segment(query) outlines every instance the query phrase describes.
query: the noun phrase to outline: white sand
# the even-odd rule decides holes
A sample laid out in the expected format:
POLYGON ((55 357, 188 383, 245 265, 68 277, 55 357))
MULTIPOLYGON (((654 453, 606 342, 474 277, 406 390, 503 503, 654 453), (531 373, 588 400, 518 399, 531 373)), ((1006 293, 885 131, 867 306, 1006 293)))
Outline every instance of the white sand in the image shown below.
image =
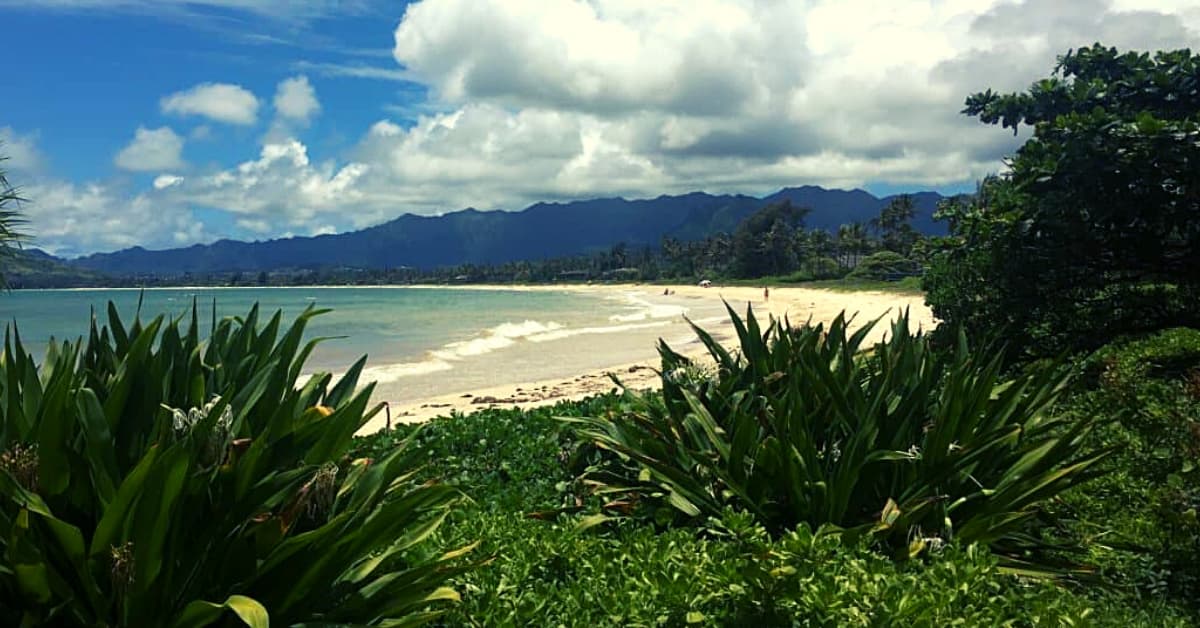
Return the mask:
MULTIPOLYGON (((840 313, 855 314, 852 329, 880 317, 885 317, 872 331, 866 342, 876 342, 885 335, 895 317, 905 309, 909 310, 911 329, 932 329, 936 322, 922 296, 879 292, 845 292, 793 287, 771 287, 769 298, 765 300, 762 287, 726 287, 670 286, 672 303, 704 300, 705 305, 718 304, 723 298, 742 315, 749 303, 760 318, 765 319, 767 311, 776 318, 787 317, 794 326, 810 320, 814 323, 829 323, 840 313)), ((498 372, 495 386, 462 390, 449 394, 401 403, 389 400, 386 392, 377 392, 375 401, 389 401, 393 423, 424 421, 453 412, 468 413, 489 407, 528 408, 587 397, 616 388, 608 374, 614 374, 630 389, 656 388, 659 383, 656 358, 651 358, 653 345, 598 369, 569 376, 537 381, 513 382, 498 372)), ((636 291, 649 295, 661 295, 666 285, 574 285, 565 286, 462 286, 458 289, 546 290, 615 295, 636 291)), ((726 345, 732 336, 732 325, 701 325, 726 345)), ((386 427, 386 412, 381 412, 360 430, 360 434, 375 432, 386 427)), ((684 353, 698 356, 703 349, 692 344, 684 353)))

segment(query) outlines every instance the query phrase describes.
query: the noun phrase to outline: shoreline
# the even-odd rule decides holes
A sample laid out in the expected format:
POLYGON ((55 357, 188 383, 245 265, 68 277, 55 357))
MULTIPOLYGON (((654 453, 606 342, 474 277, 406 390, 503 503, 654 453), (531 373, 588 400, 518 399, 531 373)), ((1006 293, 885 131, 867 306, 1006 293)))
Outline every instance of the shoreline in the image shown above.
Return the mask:
MULTIPOLYGON (((638 291, 647 292, 652 299, 659 291, 670 290, 672 298, 701 301, 710 306, 723 300, 743 317, 747 306, 753 307, 756 316, 764 320, 767 314, 778 319, 786 318, 795 325, 808 321, 827 324, 840 313, 856 314, 850 325, 853 330, 877 318, 881 319, 866 339, 868 343, 882 339, 900 310, 909 309, 911 329, 931 329, 937 323, 924 301, 924 296, 874 291, 844 292, 812 288, 770 286, 770 298, 764 298, 763 287, 737 286, 714 286, 706 288, 687 285, 629 284, 494 285, 472 284, 440 286, 392 286, 400 288, 511 291, 551 291, 606 296, 638 291)), ((528 409, 601 394, 617 388, 608 375, 616 375, 628 389, 657 389, 661 382, 657 370, 660 365, 656 354, 650 359, 629 359, 555 377, 528 381, 499 381, 494 385, 466 387, 448 393, 400 402, 382 398, 378 388, 371 404, 387 402, 391 412, 391 424, 417 423, 456 413, 467 414, 489 408, 528 409)), ((719 342, 728 346, 737 339, 727 318, 721 325, 703 325, 719 342)), ((357 432, 363 436, 386 428, 387 410, 382 410, 357 432)), ((699 343, 673 349, 695 359, 707 359, 707 351, 699 343)))

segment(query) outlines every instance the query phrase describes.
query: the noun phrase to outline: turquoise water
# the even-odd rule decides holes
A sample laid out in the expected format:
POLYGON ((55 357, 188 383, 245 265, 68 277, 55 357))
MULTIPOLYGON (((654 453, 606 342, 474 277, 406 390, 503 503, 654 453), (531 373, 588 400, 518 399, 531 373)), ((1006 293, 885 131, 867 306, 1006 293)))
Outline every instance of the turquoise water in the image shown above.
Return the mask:
POLYGON ((311 321, 306 337, 340 336, 320 344, 307 364, 307 370, 340 372, 364 354, 369 357, 363 380, 378 382, 377 398, 402 401, 497 385, 570 375, 653 357, 657 338, 690 337, 681 314, 699 317, 722 314, 718 309, 645 291, 619 291, 606 294, 551 291, 470 290, 425 288, 193 288, 138 290, 72 290, 16 291, 0 294, 0 318, 18 326, 23 342, 37 354, 50 339, 75 339, 86 333, 91 310, 105 322, 107 303, 113 301, 128 325, 142 300, 140 315, 144 320, 160 315, 189 316, 193 301, 197 303, 203 336, 209 328, 214 301, 218 318, 244 315, 256 301, 267 319, 275 310, 282 310, 286 322, 310 305, 333 309, 311 321))
MULTIPOLYGON (((0 295, 0 316, 9 324, 15 321, 27 347, 43 346, 52 338, 73 339, 85 334, 91 311, 96 311, 103 324, 108 301, 114 302, 127 326, 134 316, 140 297, 143 321, 163 313, 169 316, 190 315, 193 300, 197 303, 203 333, 209 329, 214 301, 218 318, 245 315, 254 303, 259 303, 264 321, 276 310, 282 310, 286 322, 310 305, 334 310, 315 318, 308 327, 308 336, 346 336, 324 342, 311 359, 310 367, 326 370, 344 368, 365 353, 373 364, 415 361, 449 343, 466 341, 506 323, 521 324, 535 316, 548 320, 573 320, 589 318, 580 312, 580 296, 567 293, 463 290, 371 288, 308 288, 206 289, 190 288, 145 290, 69 290, 15 291, 0 295)), ((616 311, 613 305, 593 298, 600 305, 616 311)))

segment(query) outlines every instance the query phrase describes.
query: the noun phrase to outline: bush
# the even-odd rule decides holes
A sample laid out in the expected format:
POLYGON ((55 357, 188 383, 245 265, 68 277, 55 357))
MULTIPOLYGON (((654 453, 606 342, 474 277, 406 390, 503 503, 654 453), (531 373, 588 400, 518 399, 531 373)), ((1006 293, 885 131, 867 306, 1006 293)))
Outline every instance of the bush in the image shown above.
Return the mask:
MULTIPOLYGON (((632 517, 582 531, 603 503, 577 493, 572 465, 593 458, 586 450, 574 450, 572 424, 554 420, 555 416, 591 416, 623 413, 629 402, 614 395, 527 411, 494 409, 432 420, 411 443, 426 464, 422 478, 451 478, 476 498, 452 513, 434 537, 450 546, 482 538, 481 552, 494 557, 486 567, 462 574, 455 579, 464 599, 441 620, 442 625, 565 625, 628 626, 685 625, 689 620, 704 626, 850 626, 889 625, 904 621, 919 625, 1008 625, 1187 626, 1195 623, 1167 601, 1155 598, 1129 599, 1107 588, 1070 589, 1006 575, 985 547, 950 545, 924 559, 898 563, 871 551, 864 543, 845 543, 835 534, 810 532, 805 525, 774 538, 747 514, 725 511, 694 526, 659 530, 632 517), (584 500, 577 514, 538 519, 566 504, 573 505, 584 500)), ((359 455, 382 455, 409 436, 411 426, 359 439, 359 455)))
POLYGON ((849 273, 848 277, 859 279, 890 280, 902 275, 912 275, 920 270, 915 262, 893 251, 879 251, 862 259, 854 269, 849 273))
POLYGON ((928 302, 937 318, 979 336, 1006 336, 1015 356, 1035 358, 1095 350, 1116 336, 1200 324, 1200 206, 1193 192, 1200 184, 1200 92, 1194 88, 1200 57, 1187 49, 1151 54, 1119 51, 1096 44, 1063 54, 1050 76, 1021 93, 999 94, 989 90, 968 97, 964 113, 1015 130, 1030 126, 1029 138, 1007 162, 1004 176, 987 179, 973 198, 947 199, 935 214, 950 224, 951 237, 939 239, 933 249, 927 279, 928 302))
POLYGON ((309 308, 284 332, 279 312, 260 328, 257 306, 243 319, 223 320, 202 343, 194 307, 189 327, 161 317, 125 328, 111 303, 107 328, 93 322, 87 342, 52 344, 39 367, 12 329, 0 358, 0 622, 5 625, 110 626, 199 626, 235 620, 250 626, 289 625, 305 622, 372 624, 400 618, 418 623, 436 616, 438 602, 457 598, 455 591, 441 586, 457 569, 449 565, 455 553, 424 559, 415 552, 460 497, 452 487, 412 482, 412 450, 402 445, 376 460, 346 456, 354 432, 365 423, 372 386, 355 391, 362 359, 335 384, 329 374, 315 374, 301 387, 296 382, 316 341, 301 345, 306 322, 321 311, 309 308))
POLYGON ((846 271, 836 260, 830 257, 817 257, 809 260, 806 264, 813 279, 818 280, 833 279, 843 277, 846 271))
POLYGON ((631 394, 632 409, 623 415, 568 419, 580 426, 581 436, 620 458, 589 470, 584 477, 604 494, 627 494, 651 504, 668 505, 695 522, 733 507, 748 511, 777 534, 801 524, 842 526, 850 536, 868 535, 889 545, 900 557, 910 557, 949 540, 990 545, 1014 566, 1038 560, 1039 543, 1031 533, 1034 522, 1045 516, 1042 503, 1095 476, 1106 451, 1081 448, 1092 421, 1065 422, 1046 415, 1068 380, 1062 369, 1042 369, 1008 380, 1001 379, 1000 357, 983 358, 968 351, 964 340, 950 356, 932 352, 924 336, 909 332, 907 314, 895 321, 888 340, 861 354, 860 345, 872 324, 852 334, 840 315, 830 326, 792 328, 774 320, 764 332, 750 310, 744 322, 729 308, 742 347, 739 355, 730 354, 701 328, 693 327, 717 364, 717 376, 702 382, 674 376, 693 362, 661 343, 663 400, 631 394))
POLYGON ((1200 599, 1200 482, 1200 392, 1194 389, 1195 374, 1200 372, 1200 330, 1176 328, 1137 339, 1114 342, 1084 360, 1084 387, 1071 398, 1065 409, 1070 415, 1112 417, 1092 436, 1097 446, 1113 447, 1117 454, 1105 464, 1114 472, 1085 493, 1071 496, 1068 502, 1080 519, 1105 521, 1113 530, 1102 545, 1111 547, 1113 576, 1134 584, 1148 595, 1159 595, 1168 588, 1188 600, 1200 599))

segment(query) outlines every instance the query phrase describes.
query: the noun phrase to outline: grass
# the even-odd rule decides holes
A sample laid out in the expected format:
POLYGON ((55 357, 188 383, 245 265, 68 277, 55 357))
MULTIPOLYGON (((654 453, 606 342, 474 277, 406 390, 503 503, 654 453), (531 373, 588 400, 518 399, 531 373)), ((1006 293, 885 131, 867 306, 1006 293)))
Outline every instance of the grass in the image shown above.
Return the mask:
POLYGON ((882 292, 907 295, 924 295, 919 277, 908 277, 895 282, 849 278, 812 280, 807 275, 795 274, 794 275, 774 276, 752 279, 724 279, 714 282, 722 286, 769 287, 795 287, 847 292, 882 292))

